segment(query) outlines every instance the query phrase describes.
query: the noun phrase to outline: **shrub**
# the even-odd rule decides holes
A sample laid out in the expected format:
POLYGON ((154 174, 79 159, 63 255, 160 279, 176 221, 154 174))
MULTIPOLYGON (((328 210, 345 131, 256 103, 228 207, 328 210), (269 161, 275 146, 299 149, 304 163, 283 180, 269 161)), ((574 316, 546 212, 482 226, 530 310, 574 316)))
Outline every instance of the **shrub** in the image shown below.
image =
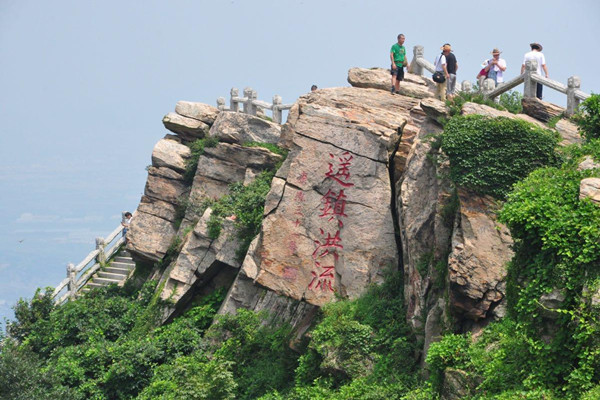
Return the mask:
MULTIPOLYGON (((527 179, 517 184, 500 213, 501 220, 507 224, 515 241, 515 255, 509 266, 507 293, 511 312, 523 332, 529 336, 533 357, 543 373, 528 379, 552 387, 560 387, 572 397, 600 381, 600 318, 583 289, 595 286, 600 274, 600 208, 588 200, 579 200, 579 184, 583 178, 600 175, 598 170, 577 171, 575 163, 570 161, 561 168, 543 168, 532 173, 527 179), (552 310, 553 320, 551 325, 544 316, 547 311, 540 304, 540 295, 559 290, 565 297, 558 309, 552 310), (544 342, 536 338, 541 334, 550 337, 544 342)), ((587 148, 579 152, 584 153, 591 149, 587 148)))
POLYGON ((514 120, 502 117, 492 118, 476 115, 453 117, 445 127, 442 139, 442 149, 450 158, 450 175, 454 182, 482 194, 489 194, 498 198, 504 198, 514 183, 522 179, 535 169, 547 165, 556 165, 561 160, 554 150, 558 140, 556 134, 548 130, 544 130, 522 120, 514 120))
POLYGON ((293 372, 297 364, 297 355, 289 347, 291 328, 287 325, 274 320, 268 321, 268 314, 259 314, 243 309, 239 309, 236 315, 221 315, 217 317, 217 323, 212 325, 206 334, 206 338, 210 345, 208 351, 216 359, 231 363, 231 369, 238 386, 236 398, 245 399, 254 399, 264 394, 269 390, 283 390, 289 388, 293 383, 293 372))
POLYGON ((210 136, 203 138, 199 139, 189 144, 191 155, 185 164, 184 181, 191 184, 196 173, 199 157, 203 154, 206 147, 216 147, 219 141, 216 136, 210 136))
POLYGON ((435 388, 440 389, 443 382, 444 371, 450 367, 460 369, 471 369, 471 362, 468 354, 469 344, 469 339, 463 335, 448 334, 442 337, 440 341, 431 344, 427 354, 426 360, 430 374, 430 380, 435 388))
POLYGON ((600 139, 600 94, 592 94, 591 96, 580 104, 578 112, 573 118, 581 131, 582 135, 588 140, 596 139, 600 139))
POLYGON ((163 365, 157 368, 150 384, 138 395, 137 400, 152 400, 156 399, 171 400, 221 400, 234 399, 238 387, 231 371, 232 363, 216 359, 210 360, 200 354, 178 358, 172 363, 163 365))
POLYGON ((521 93, 517 91, 510 91, 501 94, 499 98, 499 105, 503 107, 508 111, 514 114, 522 113, 523 109, 522 104, 522 99, 523 97, 521 93))
POLYGON ((230 193, 211 204, 213 211, 208 222, 209 235, 213 240, 219 236, 224 218, 231 216, 235 216, 235 224, 238 238, 240 241, 240 246, 236 253, 237 257, 241 260, 245 255, 251 242, 259 232, 262 223, 265 199, 271 187, 271 182, 274 175, 274 171, 262 171, 253 182, 245 186, 241 182, 235 183, 230 185, 230 193))

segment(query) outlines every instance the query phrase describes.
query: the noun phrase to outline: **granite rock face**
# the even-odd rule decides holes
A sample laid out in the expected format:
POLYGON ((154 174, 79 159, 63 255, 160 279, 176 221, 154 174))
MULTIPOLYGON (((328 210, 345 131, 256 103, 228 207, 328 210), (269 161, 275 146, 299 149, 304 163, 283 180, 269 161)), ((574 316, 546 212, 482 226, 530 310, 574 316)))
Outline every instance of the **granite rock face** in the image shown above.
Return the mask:
POLYGON ((239 295, 240 291, 251 294, 249 289, 241 290, 235 286, 249 283, 294 301, 319 306, 333 300, 335 293, 348 298, 358 297, 371 282, 380 282, 385 267, 397 265, 398 257, 391 214, 391 189, 387 163, 400 141, 399 129, 406 125, 407 118, 394 111, 419 104, 414 100, 371 89, 337 88, 320 90, 302 97, 292 109, 282 133, 282 140, 291 150, 286 161, 278 173, 266 205, 262 231, 247 255, 235 284, 223 307, 229 310, 235 309, 238 304, 249 304, 255 300, 239 295))
POLYGON ((407 312, 406 319, 415 332, 424 331, 424 350, 426 351, 432 341, 440 335, 447 319, 443 298, 446 285, 444 277, 452 227, 454 220, 452 189, 450 182, 444 178, 448 166, 444 164, 438 165, 435 161, 439 155, 439 150, 433 148, 430 141, 424 137, 431 133, 439 133, 442 129, 426 123, 415 140, 406 163, 406 168, 401 180, 396 185, 396 203, 402 248, 404 276, 404 293, 407 312))
POLYGON ((488 197, 484 197, 459 189, 458 193, 460 202, 459 211, 452 239, 452 248, 448 261, 450 304, 454 313, 463 317, 476 321, 491 317, 500 318, 504 316, 505 308, 505 287, 506 267, 513 255, 511 248, 512 240, 507 228, 495 220, 493 212, 494 208, 494 200, 488 197))
POLYGON ((183 302, 191 296, 195 285, 201 286, 207 283, 223 269, 229 267, 238 269, 241 263, 235 256, 239 245, 234 225, 232 220, 224 220, 219 237, 215 239, 211 238, 208 229, 208 223, 212 210, 208 208, 189 235, 185 239, 183 245, 176 259, 167 271, 163 288, 160 294, 161 299, 169 301, 172 305, 168 310, 164 310, 164 319, 168 318, 183 302))
POLYGON ((148 170, 148 178, 146 183, 145 192, 138 207, 136 215, 132 220, 128 236, 129 243, 126 248, 131 251, 135 259, 156 262, 161 260, 165 255, 177 231, 175 226, 176 208, 181 198, 186 196, 190 189, 184 182, 182 173, 184 169, 185 161, 190 155, 189 148, 175 141, 167 139, 162 139, 156 145, 152 154, 152 165, 148 170))

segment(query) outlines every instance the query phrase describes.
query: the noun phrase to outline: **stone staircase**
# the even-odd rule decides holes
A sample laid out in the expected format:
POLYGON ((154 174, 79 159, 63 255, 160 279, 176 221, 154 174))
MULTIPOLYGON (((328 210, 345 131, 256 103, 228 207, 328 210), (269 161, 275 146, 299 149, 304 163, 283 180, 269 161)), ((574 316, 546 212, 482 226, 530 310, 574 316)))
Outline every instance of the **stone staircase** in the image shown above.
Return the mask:
POLYGON ((93 276, 84 286, 81 290, 82 293, 86 293, 95 288, 106 286, 115 283, 122 286, 132 270, 135 268, 135 264, 129 252, 123 249, 121 249, 114 259, 105 267, 96 272, 93 276))

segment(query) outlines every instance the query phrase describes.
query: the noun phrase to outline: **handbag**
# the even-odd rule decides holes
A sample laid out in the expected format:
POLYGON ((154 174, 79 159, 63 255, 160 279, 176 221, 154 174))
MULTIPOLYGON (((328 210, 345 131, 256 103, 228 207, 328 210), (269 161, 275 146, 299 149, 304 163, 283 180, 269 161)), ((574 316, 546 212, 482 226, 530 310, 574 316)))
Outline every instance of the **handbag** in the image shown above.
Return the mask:
POLYGON ((439 71, 437 71, 433 74, 432 78, 434 82, 439 83, 444 83, 446 79, 443 73, 439 71))
MULTIPOLYGON (((435 71, 433 74, 432 78, 434 82, 439 83, 444 83, 446 79, 444 75, 441 71, 435 71)), ((441 56, 436 57, 435 63, 436 69, 439 62, 440 64, 442 55, 439 55, 441 56)))

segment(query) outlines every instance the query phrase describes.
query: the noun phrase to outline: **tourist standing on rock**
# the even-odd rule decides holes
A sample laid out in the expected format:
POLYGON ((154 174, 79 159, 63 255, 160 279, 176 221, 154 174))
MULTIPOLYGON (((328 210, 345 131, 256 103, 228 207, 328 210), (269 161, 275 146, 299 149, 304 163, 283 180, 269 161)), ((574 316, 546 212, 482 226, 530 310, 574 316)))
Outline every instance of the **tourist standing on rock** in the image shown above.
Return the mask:
MULTIPOLYGON (((498 48, 494 48, 491 53, 494 57, 491 59, 485 60, 482 66, 486 73, 487 79, 493 79, 497 87, 503 83, 503 73, 507 67, 506 61, 500 57, 501 52, 498 48)), ((482 87, 482 81, 479 86, 482 87)))
MULTIPOLYGON (((451 51, 451 47, 449 44, 445 44, 445 45, 441 47, 442 53, 436 57, 434 64, 436 72, 440 72, 444 75, 446 82, 449 78, 447 67, 447 61, 446 57, 451 51)), ((436 96, 439 100, 444 101, 446 100, 446 94, 447 84, 444 80, 444 82, 436 82, 436 96)))
MULTIPOLYGON (((549 76, 544 54, 542 52, 543 48, 541 44, 537 43, 530 43, 531 51, 525 54, 523 62, 521 69, 521 74, 523 74, 525 70, 526 66, 526 62, 529 60, 537 60, 537 74, 541 75, 543 69, 545 73, 545 77, 548 78, 549 76)), ((536 97, 541 100, 542 98, 543 84, 537 83, 536 93, 536 97)))
POLYGON ((391 48, 390 54, 391 66, 392 85, 391 92, 393 94, 399 91, 399 85, 400 81, 404 80, 404 67, 408 65, 406 57, 406 50, 404 46, 405 38, 404 34, 399 34, 397 37, 397 42, 391 48))
POLYGON ((447 96, 451 98, 455 97, 456 78, 456 74, 458 67, 457 61, 455 56, 451 48, 450 44, 447 43, 443 46, 448 46, 450 49, 446 55, 445 53, 446 61, 446 65, 448 74, 447 83, 447 96))

